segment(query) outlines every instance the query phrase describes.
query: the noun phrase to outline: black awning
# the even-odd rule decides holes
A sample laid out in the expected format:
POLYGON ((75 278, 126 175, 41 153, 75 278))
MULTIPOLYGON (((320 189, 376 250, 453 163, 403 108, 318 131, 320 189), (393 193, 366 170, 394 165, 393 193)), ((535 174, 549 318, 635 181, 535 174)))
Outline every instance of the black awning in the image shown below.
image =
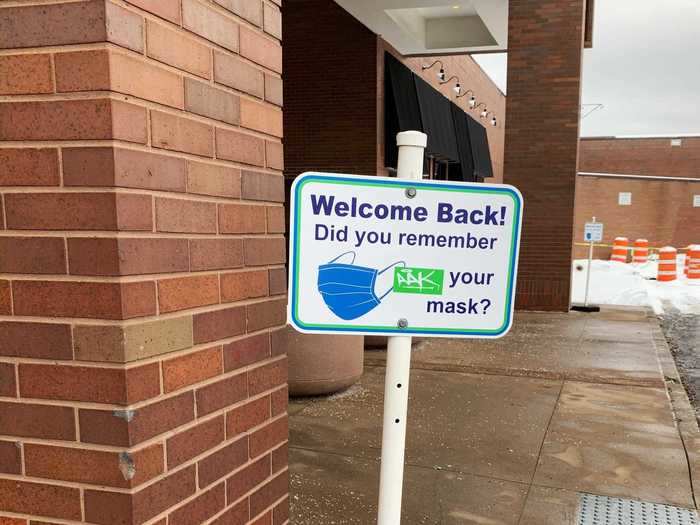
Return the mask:
POLYGON ((485 127, 480 122, 466 114, 469 125, 469 132, 474 168, 474 176, 484 178, 493 177, 492 164, 491 160, 487 133, 485 127))
POLYGON ((386 76, 385 85, 391 89, 387 89, 387 104, 393 101, 393 109, 395 110, 398 127, 398 131, 407 131, 422 130, 422 124, 417 95, 412 72, 392 55, 389 53, 385 53, 385 72, 386 76))
POLYGON ((415 86, 413 79, 413 73, 392 55, 385 52, 385 80, 384 84, 385 92, 385 166, 397 167, 398 149, 396 143, 396 135, 401 131, 422 130, 422 126, 415 86))
POLYGON ((432 87, 424 80, 416 75, 414 75, 415 84, 423 127, 422 131, 428 135, 428 141, 426 150, 427 154, 439 159, 455 162, 459 162, 459 155, 449 100, 441 93, 432 87))
POLYGON ((459 169, 450 170, 450 176, 451 180, 460 180, 468 182, 476 181, 469 129, 469 118, 465 112, 460 107, 451 102, 451 109, 460 162, 459 169))
POLYGON ((486 131, 479 121, 474 119, 427 82, 413 72, 390 53, 385 53, 385 80, 384 84, 385 104, 385 166, 396 167, 398 152, 396 144, 396 134, 401 131, 416 130, 426 133, 429 137, 425 156, 449 163, 448 177, 454 180, 475 181, 492 176, 491 162, 486 131))

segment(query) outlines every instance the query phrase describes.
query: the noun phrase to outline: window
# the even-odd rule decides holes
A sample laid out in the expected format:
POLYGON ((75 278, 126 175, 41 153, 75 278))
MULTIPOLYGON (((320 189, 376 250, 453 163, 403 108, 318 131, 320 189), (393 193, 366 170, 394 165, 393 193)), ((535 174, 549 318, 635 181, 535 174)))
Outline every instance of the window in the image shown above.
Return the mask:
POLYGON ((631 192, 620 192, 618 196, 618 204, 622 206, 628 206, 632 204, 632 196, 631 192))
POLYGON ((700 207, 700 195, 694 195, 693 198, 693 207, 700 207))

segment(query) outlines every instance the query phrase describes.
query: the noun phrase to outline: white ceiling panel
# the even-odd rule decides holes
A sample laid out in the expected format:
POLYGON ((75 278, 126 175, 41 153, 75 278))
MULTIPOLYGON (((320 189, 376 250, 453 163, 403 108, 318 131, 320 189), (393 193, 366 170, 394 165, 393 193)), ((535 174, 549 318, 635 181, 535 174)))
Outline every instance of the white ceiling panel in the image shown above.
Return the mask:
POLYGON ((414 0, 334 0, 342 7, 372 31, 378 34, 404 55, 492 52, 507 50, 508 0, 414 0))

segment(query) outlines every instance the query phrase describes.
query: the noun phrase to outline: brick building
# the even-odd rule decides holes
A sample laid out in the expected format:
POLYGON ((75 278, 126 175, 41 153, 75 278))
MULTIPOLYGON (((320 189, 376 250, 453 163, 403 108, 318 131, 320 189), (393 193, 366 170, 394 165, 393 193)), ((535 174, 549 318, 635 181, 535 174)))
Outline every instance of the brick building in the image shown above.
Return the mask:
MULTIPOLYGON (((593 137, 581 139, 579 173, 576 189, 576 240, 581 240, 584 223, 593 216, 605 224, 603 242, 609 244, 616 236, 624 236, 630 239, 645 238, 655 247, 669 245, 679 248, 700 242, 700 137, 694 136, 663 137, 593 137)), ((597 248, 596 257, 608 258, 611 249, 597 248)), ((576 247, 575 257, 586 257, 586 247, 576 247)))
POLYGON ((517 185, 526 200, 516 304, 518 308, 567 311, 569 306, 571 245, 573 228, 575 172, 578 150, 581 50, 592 41, 592 2, 579 1, 568 5, 568 16, 562 16, 561 2, 510 1, 508 7, 508 26, 501 35, 494 29, 495 46, 472 46, 479 51, 509 49, 507 100, 469 56, 426 49, 425 41, 407 39, 407 26, 392 22, 392 9, 383 10, 383 2, 362 1, 289 0, 284 15, 287 38, 285 42, 286 107, 285 116, 285 174, 291 178, 308 169, 367 174, 386 174, 384 153, 386 142, 384 65, 388 52, 479 121, 479 112, 468 109, 468 97, 456 98, 450 83, 443 84, 435 77, 436 69, 422 70, 438 59, 448 78, 456 74, 464 90, 472 90, 479 101, 498 117, 495 128, 484 121, 493 165, 494 181, 517 185), (319 21, 317 28, 310 33, 307 20, 311 17, 319 21))
POLYGON ((282 164, 281 11, 275 2, 132 1, 127 3, 92 0, 35 5, 28 1, 0 7, 0 136, 0 181, 4 211, 0 247, 0 435, 0 515, 42 517, 42 521, 81 522, 110 525, 140 523, 198 523, 216 517, 221 524, 273 518, 281 523, 286 517, 286 362, 277 329, 285 322, 285 260, 282 164))
MULTIPOLYGON (((286 355, 281 329, 285 322, 285 276, 283 135, 291 139, 304 128, 283 129, 282 0, 13 0, 0 6, 0 523, 14 525, 71 523, 171 525, 205 523, 286 524, 288 508, 286 355)), ((567 310, 578 125, 581 50, 584 37, 584 0, 502 0, 486 17, 478 12, 493 0, 464 1, 464 21, 481 28, 473 34, 451 31, 454 41, 420 50, 393 27, 380 32, 366 9, 383 8, 386 2, 346 0, 337 3, 363 24, 345 35, 368 53, 357 66, 338 47, 325 50, 337 64, 357 72, 343 92, 318 91, 313 101, 346 100, 378 87, 382 71, 378 58, 386 48, 419 75, 426 55, 443 56, 448 73, 454 71, 502 117, 503 98, 496 90, 479 87, 488 81, 469 59, 447 56, 472 51, 509 50, 508 120, 487 131, 492 149, 504 141, 504 159, 493 153, 495 176, 520 187, 527 201, 518 302, 519 307, 567 310)), ((358 145, 346 153, 353 171, 375 173, 381 165, 379 139, 366 150, 358 145)), ((376 100, 352 125, 376 138, 381 121, 376 100)), ((326 128, 307 127, 321 142, 341 126, 342 113, 326 128)), ((323 70, 309 60, 307 81, 322 84, 323 70)), ((307 33, 324 32, 321 18, 306 14, 307 33)), ((302 0, 285 1, 289 15, 304 9, 302 0)), ((284 35, 284 47, 291 50, 302 34, 284 35)), ((321 166, 314 150, 304 152, 321 166)))

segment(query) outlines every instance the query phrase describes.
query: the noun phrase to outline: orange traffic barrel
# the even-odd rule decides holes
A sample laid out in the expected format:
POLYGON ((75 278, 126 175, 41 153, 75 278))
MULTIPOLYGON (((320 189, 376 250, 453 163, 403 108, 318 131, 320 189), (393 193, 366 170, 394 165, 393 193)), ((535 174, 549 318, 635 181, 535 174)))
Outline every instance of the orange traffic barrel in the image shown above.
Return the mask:
POLYGON ((668 246, 660 249, 659 252, 659 256, 657 276, 657 281, 672 281, 676 279, 677 250, 672 247, 668 246))
POLYGON ((634 241, 633 258, 633 263, 646 263, 648 259, 649 247, 649 243, 647 239, 638 239, 634 241))
POLYGON ((687 272, 686 274, 689 279, 700 279, 700 245, 690 245, 687 252, 686 257, 686 268, 687 272))
POLYGON ((614 239, 612 252, 611 257, 611 261, 615 261, 619 262, 626 263, 627 259, 627 249, 629 241, 626 237, 618 237, 614 239))

